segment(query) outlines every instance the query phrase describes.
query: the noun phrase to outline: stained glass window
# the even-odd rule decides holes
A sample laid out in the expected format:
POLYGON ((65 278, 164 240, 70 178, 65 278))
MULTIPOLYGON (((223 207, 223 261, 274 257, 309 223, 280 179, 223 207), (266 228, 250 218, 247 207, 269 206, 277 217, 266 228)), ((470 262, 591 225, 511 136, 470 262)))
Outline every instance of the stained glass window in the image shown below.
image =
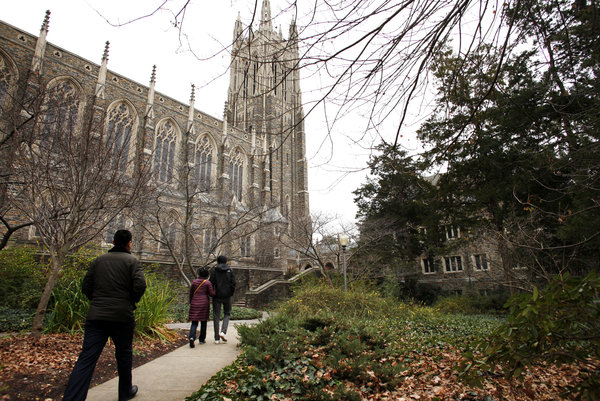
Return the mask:
POLYGON ((0 112, 7 103, 9 91, 13 82, 15 78, 13 71, 9 67, 8 63, 0 53, 0 112))
POLYGON ((173 173, 175 166, 175 158, 177 134, 176 129, 172 122, 166 121, 158 127, 156 135, 154 154, 154 164, 153 162, 155 179, 164 183, 171 183, 173 178, 173 173))
POLYGON ((211 171, 213 159, 213 148, 207 136, 203 136, 197 144, 196 144, 194 156, 194 167, 195 171, 194 176, 199 191, 204 192, 209 192, 211 183, 211 171))
POLYGON ((41 144, 48 147, 50 151, 60 142, 55 139, 72 136, 77 125, 80 103, 79 89, 70 80, 63 80, 47 90, 42 109, 43 115, 42 140, 41 144))
POLYGON ((110 167, 122 171, 126 171, 132 139, 132 134, 134 123, 133 113, 129 106, 124 102, 120 102, 109 110, 108 115, 107 133, 106 136, 107 145, 113 149, 112 156, 112 162, 110 167))
POLYGON ((230 160, 229 167, 229 173, 231 184, 230 188, 235 197, 239 200, 237 201, 242 201, 243 189, 243 179, 244 165, 243 161, 244 159, 243 155, 239 149, 236 149, 233 153, 233 155, 230 160))

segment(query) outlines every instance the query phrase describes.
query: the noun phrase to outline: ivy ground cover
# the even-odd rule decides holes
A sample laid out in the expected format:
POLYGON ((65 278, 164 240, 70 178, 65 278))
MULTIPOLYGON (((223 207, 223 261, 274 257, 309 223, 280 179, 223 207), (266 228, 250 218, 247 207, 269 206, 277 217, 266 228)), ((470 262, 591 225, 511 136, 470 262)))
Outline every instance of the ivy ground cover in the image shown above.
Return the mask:
POLYGON ((244 352, 234 364, 222 370, 188 400, 428 400, 560 400, 564 390, 580 377, 575 366, 560 367, 540 366, 531 369, 519 380, 510 380, 499 374, 485 374, 476 386, 467 384, 460 375, 464 363, 463 356, 476 342, 486 338, 501 322, 497 318, 478 316, 443 315, 431 309, 399 303, 379 297, 376 293, 363 289, 344 292, 323 285, 298 289, 295 296, 281 305, 274 316, 253 327, 238 327, 244 352))

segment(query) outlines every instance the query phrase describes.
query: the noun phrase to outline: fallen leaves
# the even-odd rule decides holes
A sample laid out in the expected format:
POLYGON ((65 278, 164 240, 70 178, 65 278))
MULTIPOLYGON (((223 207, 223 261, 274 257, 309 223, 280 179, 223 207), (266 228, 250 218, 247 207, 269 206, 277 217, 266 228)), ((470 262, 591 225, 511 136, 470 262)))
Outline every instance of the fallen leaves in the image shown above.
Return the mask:
MULTIPOLYGON (((26 335, 8 336, 0 339, 0 400, 21 400, 52 401, 61 399, 68 378, 80 352, 83 339, 81 334, 62 334, 44 334, 38 340, 26 335)), ((164 343, 158 340, 135 340, 134 345, 134 352, 133 361, 134 367, 138 366, 187 343, 186 335, 179 335, 178 339, 172 343, 164 343)), ((117 376, 116 365, 114 359, 114 346, 109 342, 105 348, 97 364, 92 384, 98 384, 117 376)))

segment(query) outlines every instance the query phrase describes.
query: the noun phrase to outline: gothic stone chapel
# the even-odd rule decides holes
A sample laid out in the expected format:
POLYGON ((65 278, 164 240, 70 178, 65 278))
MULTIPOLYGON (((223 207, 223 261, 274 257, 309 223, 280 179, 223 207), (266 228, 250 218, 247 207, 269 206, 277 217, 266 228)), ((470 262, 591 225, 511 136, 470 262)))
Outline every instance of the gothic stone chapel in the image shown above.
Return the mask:
MULTIPOLYGON (((297 29, 292 20, 287 39, 273 29, 269 0, 263 0, 259 28, 244 27, 239 16, 234 26, 231 50, 230 82, 222 120, 194 108, 195 97, 203 95, 192 87, 189 104, 180 103, 154 90, 161 68, 152 67, 148 87, 108 70, 109 42, 105 48, 99 66, 48 42, 50 11, 46 14, 38 38, 0 20, 0 138, 5 138, 18 127, 26 127, 30 120, 37 123, 30 131, 39 133, 37 149, 52 143, 51 153, 71 140, 58 137, 72 130, 78 139, 87 126, 92 137, 113 140, 109 166, 135 181, 146 174, 139 197, 131 206, 91 224, 102 226, 93 241, 109 248, 115 228, 130 228, 135 236, 134 252, 145 263, 158 263, 178 275, 178 268, 190 275, 193 268, 211 264, 218 254, 227 254, 243 288, 253 290, 292 270, 301 269, 306 263, 297 249, 306 249, 310 224, 303 107, 299 83, 297 29)), ((41 224, 17 209, 3 206, 16 191, 9 182, 2 187, 3 217, 14 225, 31 220, 33 225, 14 233, 10 243, 39 242, 41 224)), ((15 170, 15 147, 3 146, 0 167, 5 177, 15 170)), ((44 197, 44 189, 39 189, 40 202, 62 201, 44 197)))

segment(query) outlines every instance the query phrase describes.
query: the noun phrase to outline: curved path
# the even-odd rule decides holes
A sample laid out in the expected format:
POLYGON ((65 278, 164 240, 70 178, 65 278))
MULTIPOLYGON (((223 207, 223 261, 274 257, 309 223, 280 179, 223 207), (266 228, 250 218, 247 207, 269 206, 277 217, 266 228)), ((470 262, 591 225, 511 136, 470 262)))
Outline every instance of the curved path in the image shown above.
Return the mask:
MULTIPOLYGON (((212 321, 208 321, 207 334, 207 340, 205 344, 196 344, 195 348, 191 348, 187 345, 181 347, 133 370, 133 383, 139 386, 139 392, 133 400, 138 401, 182 401, 188 396, 195 392, 215 374, 220 370, 234 362, 240 352, 237 346, 239 343, 236 326, 240 324, 253 324, 259 320, 252 320, 248 321, 231 321, 227 333, 228 343, 214 344, 214 331, 212 327, 212 321)), ((89 389, 87 401, 118 401, 117 393, 118 377, 89 389)), ((189 322, 166 325, 171 328, 189 329, 189 322)))

